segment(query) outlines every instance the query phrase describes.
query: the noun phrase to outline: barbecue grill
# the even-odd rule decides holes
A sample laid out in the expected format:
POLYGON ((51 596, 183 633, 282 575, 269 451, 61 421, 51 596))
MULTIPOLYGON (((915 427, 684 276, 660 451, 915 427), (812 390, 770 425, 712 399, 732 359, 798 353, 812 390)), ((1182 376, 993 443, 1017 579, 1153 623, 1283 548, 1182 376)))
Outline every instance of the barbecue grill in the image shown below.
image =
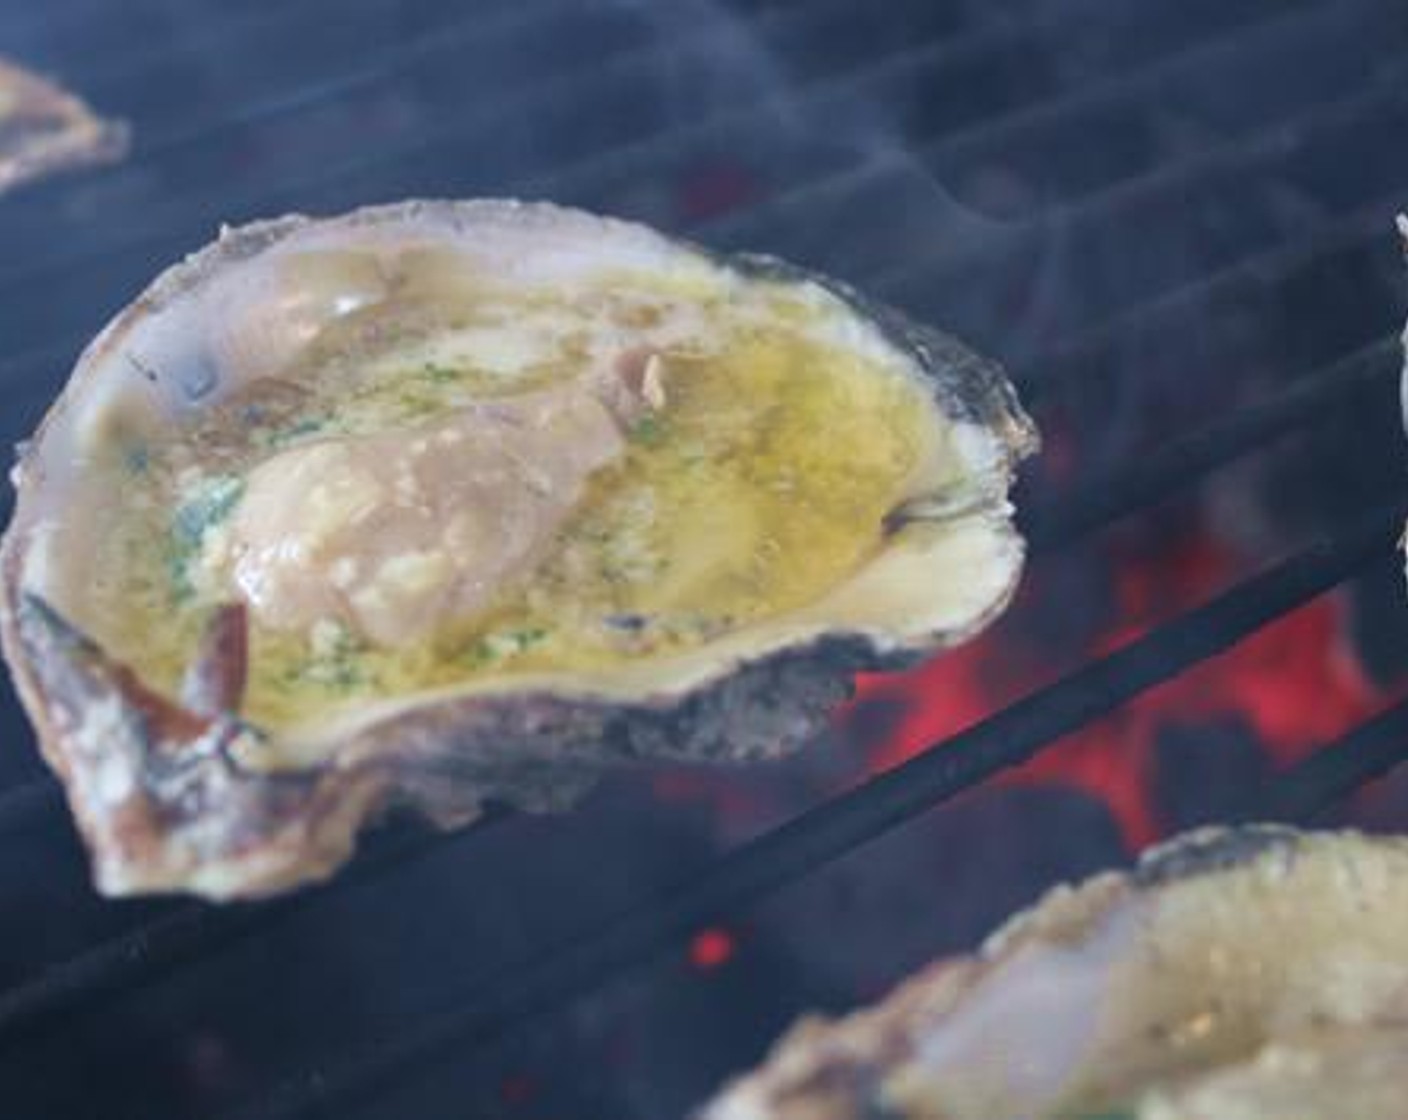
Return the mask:
POLYGON ((0 49, 61 78, 106 114, 131 121, 134 149, 124 164, 38 185, 0 202, 0 435, 13 443, 31 429, 88 337, 157 270, 231 224, 292 209, 323 213, 409 196, 537 195, 639 219, 714 245, 773 251, 834 274, 964 337, 1008 364, 1048 438, 1019 503, 1034 555, 1026 592, 994 634, 929 670, 867 682, 827 743, 760 771, 627 774, 561 820, 502 815, 444 837, 393 821, 331 886, 268 903, 217 908, 172 901, 112 904, 94 898, 55 783, 42 774, 17 707, 6 693, 0 799, 0 1112, 8 1118, 680 1116, 802 1010, 871 998, 925 958, 962 947, 1048 883, 1126 858, 1132 845, 1189 822, 1256 818, 1408 826, 1408 789, 1389 772, 1408 743, 1402 577, 1395 545, 1408 505, 1397 385, 1403 304, 1392 216, 1408 199, 1408 23, 1398 0, 1002 0, 521 1, 295 0, 11 3, 0 6, 0 49), (1241 650, 1297 651, 1238 693, 1241 650))

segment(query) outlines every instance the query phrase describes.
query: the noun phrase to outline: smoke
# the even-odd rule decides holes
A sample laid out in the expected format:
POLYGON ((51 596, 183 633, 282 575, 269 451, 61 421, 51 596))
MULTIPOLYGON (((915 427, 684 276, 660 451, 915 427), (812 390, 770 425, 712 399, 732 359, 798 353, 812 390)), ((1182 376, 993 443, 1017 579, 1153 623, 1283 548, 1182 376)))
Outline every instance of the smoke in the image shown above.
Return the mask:
MULTIPOLYGON (((911 150, 892 111, 877 97, 898 87, 913 88, 920 72, 943 60, 928 50, 899 44, 878 58, 831 44, 836 66, 818 73, 807 66, 846 11, 845 4, 781 5, 752 20, 709 0, 663 5, 636 0, 614 0, 613 7, 633 14, 650 28, 650 38, 664 48, 651 56, 648 82, 664 139, 630 165, 639 185, 605 174, 588 201, 697 238, 717 247, 774 253, 864 287, 883 272, 914 271, 956 252, 970 251, 1000 228, 1000 223, 956 199, 911 150)), ((902 31, 907 17, 896 12, 902 31)))

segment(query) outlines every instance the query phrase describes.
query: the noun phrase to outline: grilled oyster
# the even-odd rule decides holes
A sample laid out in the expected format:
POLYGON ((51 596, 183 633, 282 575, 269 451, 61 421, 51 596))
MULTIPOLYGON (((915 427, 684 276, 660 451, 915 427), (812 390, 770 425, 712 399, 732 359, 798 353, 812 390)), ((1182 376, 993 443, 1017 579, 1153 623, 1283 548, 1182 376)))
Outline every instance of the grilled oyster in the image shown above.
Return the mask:
POLYGON ((82 101, 46 80, 0 57, 0 194, 19 184, 65 168, 116 160, 126 151, 127 131, 123 125, 98 119, 82 101))
POLYGON ((704 1120, 829 1120, 878 1116, 952 1120, 1319 1120, 1331 1116, 1397 1120, 1408 1091, 1408 841, 1264 827, 1194 832, 1148 853, 1133 873, 1099 875, 1073 888, 1061 887, 1001 929, 974 957, 934 964, 877 1005, 836 1022, 805 1021, 785 1038, 761 1069, 737 1081, 703 1112, 704 1120))
POLYGON ((483 202, 398 204, 319 222, 293 217, 237 229, 161 277, 90 346, 17 468, 18 506, 2 550, 4 645, 48 759, 62 776, 106 893, 183 889, 218 898, 267 892, 323 875, 347 857, 361 822, 389 805, 410 804, 444 827, 467 822, 489 798, 536 810, 566 805, 608 766, 643 759, 745 759, 777 755, 815 732, 858 668, 903 662, 968 636, 1006 603, 1023 560, 1007 497, 1013 466, 1036 439, 999 372, 955 343, 769 258, 719 259, 638 226, 544 205, 483 202))

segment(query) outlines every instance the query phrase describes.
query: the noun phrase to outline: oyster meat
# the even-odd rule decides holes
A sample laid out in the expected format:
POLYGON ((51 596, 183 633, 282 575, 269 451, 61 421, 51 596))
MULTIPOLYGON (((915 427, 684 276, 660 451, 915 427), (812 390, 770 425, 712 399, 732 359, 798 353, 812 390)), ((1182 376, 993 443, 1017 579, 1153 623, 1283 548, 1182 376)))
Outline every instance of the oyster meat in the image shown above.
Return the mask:
POLYGON ((543 204, 413 202, 316 222, 294 216, 234 230, 162 276, 92 343, 16 468, 17 508, 2 551, 4 645, 46 756, 62 777, 106 893, 183 889, 218 898, 268 892, 323 875, 347 857, 362 822, 389 806, 410 805, 445 827, 470 821, 487 798, 536 809, 566 805, 608 766, 646 759, 738 760, 779 755, 818 730, 858 669, 902 664, 971 635, 1007 602, 1023 562, 1007 496, 1016 462, 1035 447, 1035 433, 998 370, 945 336, 916 327, 838 285, 764 257, 720 258, 642 227, 543 204))
POLYGON ((1327 1120, 1400 1120, 1408 1094, 1408 840, 1346 833, 1303 833, 1267 826, 1194 832, 1149 852, 1132 873, 1109 873, 1050 893, 1039 905, 1008 923, 971 958, 937 962, 878 1004, 837 1021, 808 1020, 795 1027, 758 1070, 737 1080, 703 1111, 701 1120, 840 1120, 886 1117, 932 1120, 1327 1120))
POLYGON ((41 77, 0 56, 0 193, 20 184, 63 169, 119 159, 127 148, 127 130, 124 125, 98 119, 81 100, 41 77))

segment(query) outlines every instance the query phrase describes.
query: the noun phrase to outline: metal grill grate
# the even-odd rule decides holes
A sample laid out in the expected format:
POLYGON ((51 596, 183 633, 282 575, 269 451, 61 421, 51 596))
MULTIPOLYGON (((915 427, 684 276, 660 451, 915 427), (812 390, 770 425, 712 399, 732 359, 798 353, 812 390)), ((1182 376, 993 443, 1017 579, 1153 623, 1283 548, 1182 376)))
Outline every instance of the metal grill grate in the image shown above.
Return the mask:
MULTIPOLYGON (((0 435, 13 442, 31 427, 85 339, 157 269, 205 240, 216 226, 295 208, 319 212, 408 195, 536 194, 627 214, 718 244, 779 251, 827 269, 974 340, 1007 361, 1042 420, 1081 450, 1069 478, 1037 477, 1022 505, 1036 566, 1082 552, 1105 527, 1146 518, 1227 466, 1265 459, 1277 446, 1334 466, 1337 485, 1289 519, 1255 574, 1104 657, 1082 657, 1067 674, 895 769, 814 804, 788 822, 596 915, 568 921, 537 946, 492 965, 488 984, 449 962, 448 1007, 387 1028, 373 1021, 282 1063, 286 1078, 151 1104, 139 1079, 115 1080, 103 1114, 288 1117, 367 1104, 432 1062, 599 986, 610 976, 969 789, 1365 571, 1387 572, 1402 513, 1392 212, 1408 200, 1408 153, 1392 140, 1408 121, 1408 31, 1393 0, 1159 0, 1128 10, 1107 0, 989 4, 902 0, 873 12, 845 0, 719 5, 550 0, 458 7, 425 0, 315 0, 227 7, 61 0, 43 11, 0 8, 0 46, 59 73, 109 112, 132 118, 137 146, 127 164, 0 202, 0 435), (1157 386, 1180 376, 1176 408, 1157 386)), ((486 842, 483 828, 459 836, 384 836, 333 886, 285 901, 225 910, 176 903, 101 910, 34 892, 54 907, 55 951, 8 974, 0 1002, 0 1078, 138 994, 159 993, 235 946, 278 945, 288 926, 388 890, 420 866, 486 842)), ((1239 799, 1236 815, 1310 819, 1398 762, 1408 709, 1398 705, 1239 799)), ((0 833, 24 839, 61 830, 64 813, 54 784, 4 757, 0 833)), ((78 1097, 15 1074, 25 1106, 53 1118, 78 1097)), ((11 700, 4 716, 15 740, 22 724, 11 700)))

